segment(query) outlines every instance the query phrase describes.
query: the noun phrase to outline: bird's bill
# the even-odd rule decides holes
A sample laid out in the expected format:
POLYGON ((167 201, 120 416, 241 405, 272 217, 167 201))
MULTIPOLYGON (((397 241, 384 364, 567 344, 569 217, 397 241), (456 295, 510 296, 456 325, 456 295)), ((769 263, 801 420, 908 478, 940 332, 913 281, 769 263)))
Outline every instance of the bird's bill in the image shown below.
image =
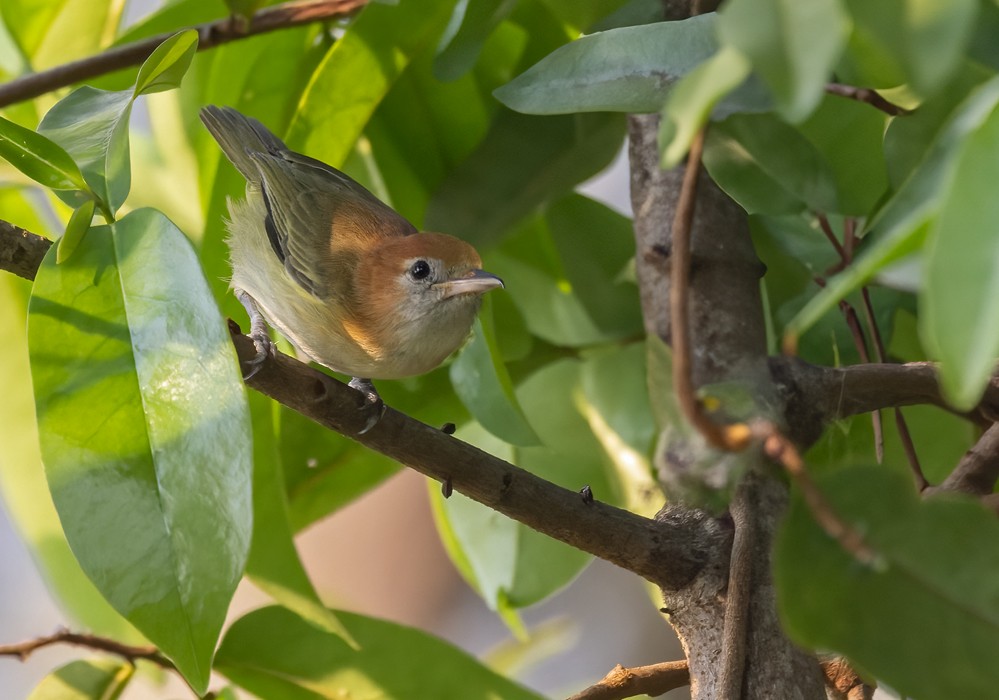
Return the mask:
POLYGON ((447 281, 444 285, 445 289, 444 298, 468 294, 480 294, 496 288, 501 288, 505 286, 502 280, 497 276, 482 270, 476 269, 464 277, 447 281))

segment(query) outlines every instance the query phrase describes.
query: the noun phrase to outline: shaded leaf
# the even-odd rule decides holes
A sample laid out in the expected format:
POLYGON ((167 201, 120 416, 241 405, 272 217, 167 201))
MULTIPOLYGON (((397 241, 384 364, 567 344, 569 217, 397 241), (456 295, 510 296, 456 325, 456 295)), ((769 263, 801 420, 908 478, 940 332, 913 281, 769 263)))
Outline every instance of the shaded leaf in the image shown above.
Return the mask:
POLYGON ((470 70, 476 61, 484 43, 489 35, 510 13, 516 4, 516 0, 459 0, 455 6, 448 24, 441 39, 434 61, 434 74, 438 79, 446 81, 455 79, 470 70))
POLYGON ((548 199, 563 195, 575 185, 593 176, 609 164, 620 148, 625 129, 623 116, 611 114, 583 114, 548 117, 528 116, 502 109, 482 144, 459 166, 452 171, 433 195, 428 206, 425 223, 428 228, 458 235, 479 247, 487 246, 548 199))
POLYGON ((26 176, 47 187, 59 190, 88 190, 89 188, 76 162, 59 144, 43 135, 0 117, 0 155, 26 176))
POLYGON ((516 445, 530 445, 539 444, 537 438, 526 419, 513 391, 513 386, 500 352, 492 319, 491 307, 486 306, 473 325, 471 341, 466 345, 450 367, 450 377, 456 393, 476 420, 490 432, 506 442, 516 445))
POLYGON ((64 665, 48 675, 34 688, 27 700, 117 700, 128 684, 135 672, 135 667, 131 664, 121 661, 103 660, 77 660, 64 665))
POLYGON ((55 266, 55 250, 50 250, 38 272, 29 309, 29 343, 42 451, 50 489, 68 540, 83 569, 111 604, 170 657, 195 689, 206 689, 214 647, 231 597, 242 572, 249 544, 251 461, 249 425, 244 390, 231 342, 187 239, 154 210, 137 210, 113 225, 93 228, 69 262, 55 266))
POLYGON ((238 620, 230 627, 220 647, 216 662, 218 671, 238 685, 258 696, 276 700, 289 700, 343 697, 402 698, 432 697, 438 700, 489 700, 500 697, 511 700, 539 700, 537 696, 491 671, 463 651, 420 631, 392 623, 345 612, 337 613, 360 646, 360 651, 353 651, 337 637, 312 626, 286 609, 270 607, 252 612, 238 620))
POLYGON ((592 111, 653 112, 661 109, 669 91, 678 80, 716 52, 714 14, 707 14, 676 22, 666 22, 608 30, 584 37, 557 49, 531 68, 494 92, 497 99, 515 111, 532 114, 559 114, 592 111))
POLYGON ((800 121, 814 109, 822 97, 825 86, 846 44, 850 24, 840 0, 811 0, 805 3, 794 0, 729 0, 718 19, 718 35, 721 42, 738 50, 751 60, 753 68, 771 89, 781 115, 793 122, 800 121))
POLYGON ((806 505, 796 497, 778 538, 775 571, 779 606, 787 630, 800 644, 844 654, 860 668, 882 680, 903 695, 922 698, 988 697, 999 680, 999 667, 993 662, 999 639, 999 585, 994 574, 999 568, 999 522, 979 504, 955 496, 919 500, 910 478, 868 466, 819 477, 819 485, 838 513, 862 532, 866 540, 881 555, 877 566, 858 564, 816 525, 806 505))
POLYGON ((681 79, 670 94, 662 111, 659 136, 659 144, 662 155, 662 168, 667 169, 677 165, 686 154, 697 132, 704 126, 716 104, 745 80, 750 75, 750 64, 744 56, 730 47, 724 47, 709 59, 695 68, 681 79))
POLYGON ((250 406, 253 419, 253 530, 249 555, 246 565, 246 573, 257 586, 279 603, 321 629, 344 638, 350 644, 355 644, 334 613, 323 605, 304 568, 293 540, 281 462, 274 429, 275 416, 279 410, 277 404, 260 394, 255 393, 250 396, 250 406))
POLYGON ((994 187, 999 178, 999 109, 994 109, 981 125, 967 137, 955 157, 954 174, 943 196, 940 211, 933 224, 924 263, 925 284, 921 298, 920 330, 925 343, 941 361, 941 384, 951 404, 960 409, 971 409, 979 400, 999 357, 999 260, 999 203, 994 196, 994 187))
POLYGON ((958 107, 934 141, 919 166, 867 226, 871 240, 862 252, 848 268, 828 281, 827 285, 807 303, 788 325, 785 336, 792 339, 806 330, 848 293, 861 285, 886 265, 902 257, 917 248, 939 210, 942 196, 954 173, 957 153, 968 136, 982 125, 999 102, 999 79, 992 79, 979 87, 958 107))
POLYGON ((198 32, 192 29, 177 33, 160 44, 140 67, 133 92, 134 97, 176 88, 180 86, 181 80, 189 68, 198 46, 198 32))

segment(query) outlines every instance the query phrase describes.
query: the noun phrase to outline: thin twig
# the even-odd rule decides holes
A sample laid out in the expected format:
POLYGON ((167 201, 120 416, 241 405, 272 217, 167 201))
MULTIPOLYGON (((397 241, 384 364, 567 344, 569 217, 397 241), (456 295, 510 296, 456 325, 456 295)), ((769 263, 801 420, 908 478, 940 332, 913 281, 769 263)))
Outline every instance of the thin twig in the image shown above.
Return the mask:
POLYGON ((816 217, 823 232, 836 251, 842 261, 846 260, 847 256, 842 245, 834 233, 827 217, 822 212, 817 212, 816 217))
POLYGON ((865 103, 891 116, 908 115, 909 111, 889 101, 879 94, 875 90, 837 83, 827 83, 824 90, 830 94, 865 103))
POLYGON ((568 700, 619 700, 640 695, 656 697, 677 688, 688 685, 690 681, 688 663, 685 659, 638 667, 626 668, 619 664, 612 669, 601 681, 568 698, 568 700))
MULTIPOLYGON (((896 426, 902 446, 911 470, 916 481, 917 488, 921 491, 928 487, 929 483, 922 470, 909 429, 900 408, 895 407, 894 411, 896 426)), ((875 317, 873 305, 868 287, 864 286, 861 290, 866 319, 872 338, 878 362, 882 363, 886 361, 887 355, 881 334, 875 317)))
POLYGON ((121 643, 111 639, 84 633, 76 633, 65 629, 61 629, 52 634, 16 643, 0 645, 0 656, 15 657, 24 662, 34 651, 45 647, 62 644, 83 647, 112 654, 123 658, 133 664, 138 660, 147 660, 167 670, 176 671, 176 666, 153 646, 134 646, 121 643))
POLYGON ((797 449, 789 439, 781 433, 771 422, 757 419, 752 425, 753 435, 762 441, 764 453, 773 461, 783 466, 791 478, 799 488, 812 515, 821 528, 845 550, 862 563, 869 564, 875 560, 876 554, 867 544, 859 532, 839 516, 811 478, 797 449))
MULTIPOLYGON (((855 310, 850 303, 842 299, 839 303, 839 307, 844 316, 847 325, 853 339, 854 343, 862 362, 866 364, 872 362, 867 347, 866 339, 855 310)), ((874 438, 876 457, 878 464, 883 463, 884 451, 884 436, 880 410, 876 408, 871 414, 874 438)))
POLYGON ((734 525, 723 627, 723 654, 719 682, 721 700, 737 700, 741 699, 745 671, 749 608, 752 588, 753 566, 753 550, 756 537, 752 517, 747 475, 743 480, 730 506, 730 512, 734 525))
MULTIPOLYGON (((0 107, 37 97, 51 91, 127 67, 139 65, 172 33, 164 33, 112 48, 101 53, 35 73, 22 76, 0 85, 0 107)), ((348 17, 366 4, 368 0, 300 0, 266 8, 254 14, 247 27, 242 27, 230 17, 195 26, 199 36, 198 50, 202 51, 233 41, 264 33, 314 22, 348 17)))
POLYGON ((691 145, 671 232, 670 310, 672 347, 673 351, 672 372, 674 387, 678 402, 686 418, 705 438, 714 447, 730 451, 742 450, 748 443, 749 435, 742 425, 724 426, 714 422, 705 412, 697 397, 693 379, 693 365, 689 327, 689 294, 691 234, 696 204, 697 184, 700 172, 704 141, 703 129, 695 137, 691 145))

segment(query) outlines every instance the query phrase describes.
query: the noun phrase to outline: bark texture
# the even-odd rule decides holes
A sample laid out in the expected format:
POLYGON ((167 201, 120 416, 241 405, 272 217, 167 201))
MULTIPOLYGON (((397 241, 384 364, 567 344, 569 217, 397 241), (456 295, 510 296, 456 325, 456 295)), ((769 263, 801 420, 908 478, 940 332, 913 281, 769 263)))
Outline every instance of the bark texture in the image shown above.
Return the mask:
MULTIPOLYGON (((663 590, 667 610, 688 656, 693 699, 726 698, 721 671, 732 662, 742 672, 741 697, 825 698, 824 682, 817 659, 795 647, 782 632, 777 615, 771 569, 772 540, 788 499, 786 485, 761 459, 743 456, 741 467, 749 471, 731 506, 740 509, 747 540, 743 546, 745 574, 744 647, 723 644, 730 568, 732 522, 674 501, 660 513, 660 519, 698 523, 698 542, 706 548, 707 560, 701 572, 686 586, 663 590)), ((745 213, 702 171, 699 175, 697 206, 691 240, 690 317, 694 382, 699 385, 736 380, 750 391, 764 410, 783 422, 784 397, 774 382, 766 352, 765 327, 758 284, 764 270, 752 246, 745 213)), ((669 284, 670 233, 684 167, 665 172, 659 168, 658 115, 636 115, 629 122, 632 199, 636 240, 636 266, 647 332, 670 341, 669 284)), ((668 491, 673 474, 707 447, 674 431, 661 436, 658 465, 668 491)), ((724 472, 737 465, 720 455, 724 472)))

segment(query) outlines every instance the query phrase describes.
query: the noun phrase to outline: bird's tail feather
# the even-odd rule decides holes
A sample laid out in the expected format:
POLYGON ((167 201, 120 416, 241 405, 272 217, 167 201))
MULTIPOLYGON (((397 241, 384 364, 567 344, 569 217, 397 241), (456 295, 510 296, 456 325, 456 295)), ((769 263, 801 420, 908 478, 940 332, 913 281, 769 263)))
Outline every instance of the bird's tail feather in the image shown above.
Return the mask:
POLYGON ((250 155, 257 152, 275 154, 286 152, 287 148, 284 143, 261 123, 255 119, 247 117, 234 109, 228 107, 206 106, 200 112, 201 120, 218 143, 228 158, 246 179, 254 184, 260 181, 260 174, 250 155))

